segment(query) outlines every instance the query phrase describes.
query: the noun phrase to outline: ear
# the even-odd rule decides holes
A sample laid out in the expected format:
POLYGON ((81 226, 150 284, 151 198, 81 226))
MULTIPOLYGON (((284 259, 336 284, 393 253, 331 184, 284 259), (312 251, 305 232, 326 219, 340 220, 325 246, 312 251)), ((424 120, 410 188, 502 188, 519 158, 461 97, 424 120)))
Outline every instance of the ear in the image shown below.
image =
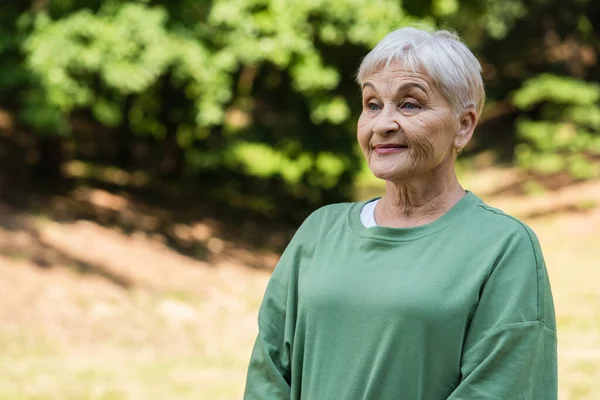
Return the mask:
POLYGON ((461 149, 465 147, 471 139, 475 128, 478 121, 478 116, 473 107, 469 107, 460 114, 458 120, 459 127, 454 140, 454 148, 461 149))

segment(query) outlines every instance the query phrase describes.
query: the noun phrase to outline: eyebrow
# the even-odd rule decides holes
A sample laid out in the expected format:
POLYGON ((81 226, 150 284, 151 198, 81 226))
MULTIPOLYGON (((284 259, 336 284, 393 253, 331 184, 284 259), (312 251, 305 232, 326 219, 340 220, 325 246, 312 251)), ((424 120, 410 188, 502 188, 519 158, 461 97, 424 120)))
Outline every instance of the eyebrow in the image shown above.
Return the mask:
MULTIPOLYGON (((425 93, 426 94, 428 94, 428 92, 424 86, 416 82, 407 82, 399 87, 397 90, 397 93, 408 90, 408 89, 415 88, 419 89, 425 93)), ((365 82, 362 86, 363 90, 367 87, 373 88, 372 89, 376 92, 378 92, 374 85, 373 84, 369 82, 365 82)))
POLYGON ((366 87, 369 87, 375 91, 376 92, 378 92, 374 85, 369 82, 365 82, 362 86, 363 91, 366 87))

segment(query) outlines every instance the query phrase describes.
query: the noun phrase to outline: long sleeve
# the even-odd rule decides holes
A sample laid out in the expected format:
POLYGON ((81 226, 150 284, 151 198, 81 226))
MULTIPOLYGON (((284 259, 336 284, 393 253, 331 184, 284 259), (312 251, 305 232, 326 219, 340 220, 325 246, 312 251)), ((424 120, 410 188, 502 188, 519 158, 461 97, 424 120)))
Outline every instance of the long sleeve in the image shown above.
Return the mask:
POLYGON ((318 222, 313 213, 302 225, 298 230, 282 255, 270 279, 259 311, 258 320, 259 332, 252 353, 248 369, 245 391, 244 400, 282 400, 291 398, 291 384, 292 374, 291 367, 292 345, 294 337, 298 301, 297 297, 298 277, 302 268, 310 263, 319 229, 318 222))
POLYGON ((538 241, 532 231, 525 227, 521 232, 510 237, 482 289, 478 305, 469 326, 461 361, 461 382, 447 400, 471 399, 494 400, 516 399, 549 400, 557 399, 557 337, 553 302, 547 273, 538 241))
POLYGON ((289 343, 285 343, 281 330, 270 326, 259 320, 259 333, 254 346, 249 366, 244 397, 245 400, 278 400, 289 399, 291 393, 290 380, 289 343))

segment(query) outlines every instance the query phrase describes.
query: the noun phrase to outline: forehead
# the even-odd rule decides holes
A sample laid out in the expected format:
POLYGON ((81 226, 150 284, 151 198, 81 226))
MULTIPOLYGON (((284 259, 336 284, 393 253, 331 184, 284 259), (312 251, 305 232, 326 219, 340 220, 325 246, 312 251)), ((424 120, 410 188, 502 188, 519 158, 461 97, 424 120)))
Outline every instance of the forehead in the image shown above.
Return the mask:
POLYGON ((363 80, 363 88, 365 83, 369 83, 379 90, 387 88, 389 89, 393 89, 408 82, 413 82, 418 83, 428 91, 436 92, 437 87, 429 75, 427 74, 421 69, 414 70, 405 66, 399 62, 395 62, 388 65, 383 65, 369 73, 363 80))

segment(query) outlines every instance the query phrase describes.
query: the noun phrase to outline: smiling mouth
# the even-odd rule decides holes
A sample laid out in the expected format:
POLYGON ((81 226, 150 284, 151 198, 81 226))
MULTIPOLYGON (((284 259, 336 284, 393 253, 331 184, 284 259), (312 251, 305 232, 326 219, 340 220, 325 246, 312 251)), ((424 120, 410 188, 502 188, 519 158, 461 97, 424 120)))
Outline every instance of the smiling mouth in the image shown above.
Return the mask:
POLYGON ((408 145, 394 144, 384 144, 382 145, 377 145, 373 147, 373 151, 379 154, 397 153, 408 149, 408 145))

